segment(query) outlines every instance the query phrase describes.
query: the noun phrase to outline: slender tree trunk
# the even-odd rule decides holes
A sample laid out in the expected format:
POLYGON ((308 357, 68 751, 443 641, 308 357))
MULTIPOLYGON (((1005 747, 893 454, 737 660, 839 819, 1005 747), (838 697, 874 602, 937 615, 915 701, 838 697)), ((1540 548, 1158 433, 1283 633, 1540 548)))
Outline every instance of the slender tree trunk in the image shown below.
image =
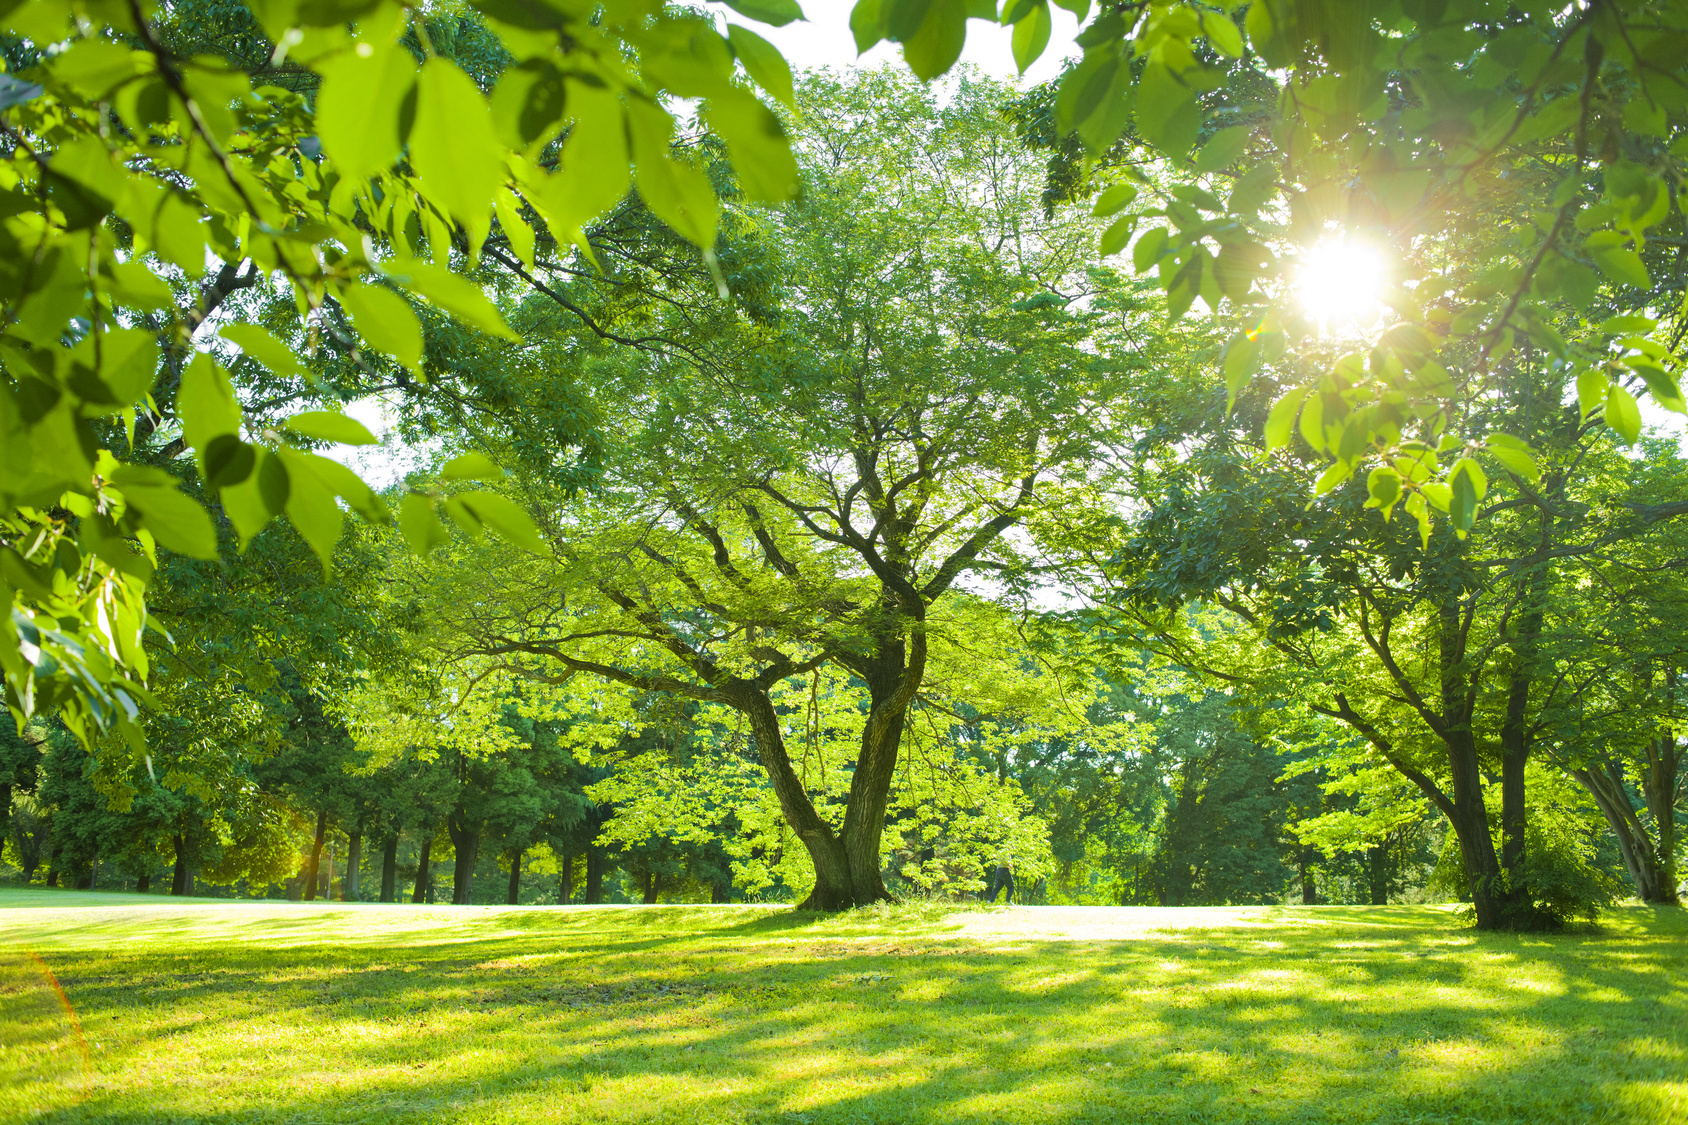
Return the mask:
MULTIPOLYGON (((816 873, 816 885, 798 909, 832 911, 843 910, 859 904, 852 881, 851 867, 842 840, 816 811, 786 752, 778 716, 765 691, 746 692, 734 702, 749 718, 759 754, 787 822, 809 854, 816 873)), ((877 880, 877 840, 874 873, 877 880)))
POLYGON ((341 901, 360 901, 360 870, 362 859, 362 833, 350 835, 344 876, 343 876, 341 901))
POLYGON ((660 878, 653 872, 647 871, 642 879, 643 885, 642 902, 646 905, 657 904, 660 886, 660 878))
POLYGON ((0 847, 7 837, 12 799, 12 782, 0 783, 0 847))
POLYGON ((433 838, 431 832, 423 841, 418 863, 417 874, 411 901, 416 904, 423 903, 429 887, 431 872, 431 849, 433 838))
POLYGON ((56 888, 58 884, 59 873, 58 868, 58 861, 62 851, 62 847, 55 843, 50 846, 48 861, 48 872, 45 885, 51 888, 56 888))
POLYGON ((472 903, 472 883, 474 868, 477 860, 480 835, 466 820, 454 814, 447 820, 448 831, 455 850, 453 905, 466 905, 472 903))
POLYGON ((193 878, 187 863, 185 842, 182 835, 178 833, 172 836, 175 859, 171 892, 172 896, 186 896, 191 894, 193 878))
POLYGON ((517 849, 512 856, 507 895, 507 905, 518 905, 519 899, 523 853, 523 849, 517 849))
POLYGON ((558 905, 568 905, 572 899, 573 889, 573 869, 574 857, 572 853, 565 853, 561 858, 558 894, 558 905))
POLYGON ((1314 865, 1304 853, 1300 858, 1299 867, 1301 890, 1301 901, 1303 905, 1316 905, 1318 900, 1314 865))
MULTIPOLYGON (((1656 846, 1632 805, 1620 772, 1613 768, 1594 767, 1573 770, 1572 774, 1594 798, 1616 839, 1628 873, 1639 897, 1645 902, 1656 904, 1676 904, 1674 871, 1664 858, 1662 846, 1667 820, 1657 819, 1661 840, 1656 846)), ((1667 818, 1671 810, 1665 809, 1667 818)))
POLYGON ((601 904, 603 900, 603 882, 607 865, 601 847, 594 845, 588 847, 586 859, 586 888, 584 901, 588 904, 601 904))
POLYGON ((325 808, 319 812, 307 873, 305 899, 311 901, 317 897, 321 857, 326 837, 327 809, 325 808))
POLYGON ((396 832, 387 837, 384 843, 382 861, 382 877, 380 899, 381 903, 390 903, 395 901, 396 893, 396 863, 399 837, 396 832))
POLYGON ((1438 634, 1442 728, 1441 738, 1447 754, 1452 791, 1450 805, 1445 811, 1458 841, 1479 929, 1500 929, 1506 921, 1505 887, 1490 831, 1484 793, 1484 779, 1472 725, 1475 696, 1470 680, 1473 673, 1465 668, 1466 646, 1457 599, 1443 602, 1438 611, 1438 634))

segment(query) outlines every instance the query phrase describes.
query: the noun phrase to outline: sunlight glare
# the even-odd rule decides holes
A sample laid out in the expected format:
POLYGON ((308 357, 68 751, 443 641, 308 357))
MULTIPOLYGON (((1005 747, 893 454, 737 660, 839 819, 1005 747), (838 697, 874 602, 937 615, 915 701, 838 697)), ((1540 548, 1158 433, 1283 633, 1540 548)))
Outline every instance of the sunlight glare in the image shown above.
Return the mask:
POLYGON ((1381 312, 1380 302, 1387 274, 1387 267, 1383 255, 1371 246, 1341 238, 1332 238, 1318 243, 1303 254, 1296 275, 1295 288, 1304 311, 1325 329, 1335 331, 1368 325, 1376 321, 1381 312))

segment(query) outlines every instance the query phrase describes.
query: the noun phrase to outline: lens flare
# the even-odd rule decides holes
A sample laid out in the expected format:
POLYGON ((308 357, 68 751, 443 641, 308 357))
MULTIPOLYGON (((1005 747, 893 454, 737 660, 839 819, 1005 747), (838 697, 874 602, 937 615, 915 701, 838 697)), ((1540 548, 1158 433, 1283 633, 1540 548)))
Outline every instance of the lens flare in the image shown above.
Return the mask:
POLYGON ((1384 256, 1371 245, 1335 237, 1318 243, 1303 254, 1296 273, 1295 288, 1303 310, 1325 330, 1340 331, 1368 326, 1376 321, 1381 313, 1381 298, 1389 270, 1384 256))

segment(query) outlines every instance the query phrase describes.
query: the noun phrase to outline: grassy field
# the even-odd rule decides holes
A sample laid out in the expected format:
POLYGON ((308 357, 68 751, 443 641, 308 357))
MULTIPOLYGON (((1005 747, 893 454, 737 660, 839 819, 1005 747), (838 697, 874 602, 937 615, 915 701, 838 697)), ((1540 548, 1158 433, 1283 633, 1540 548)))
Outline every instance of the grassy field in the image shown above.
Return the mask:
POLYGON ((1591 933, 1555 937, 1474 935, 1444 908, 897 908, 819 920, 765 907, 470 908, 204 901, 16 890, 0 892, 0 1120, 151 1122, 1366 1122, 1688 1122, 1688 917, 1682 911, 1618 910, 1591 933), (39 969, 32 952, 58 977, 79 1019, 90 1061, 39 969))

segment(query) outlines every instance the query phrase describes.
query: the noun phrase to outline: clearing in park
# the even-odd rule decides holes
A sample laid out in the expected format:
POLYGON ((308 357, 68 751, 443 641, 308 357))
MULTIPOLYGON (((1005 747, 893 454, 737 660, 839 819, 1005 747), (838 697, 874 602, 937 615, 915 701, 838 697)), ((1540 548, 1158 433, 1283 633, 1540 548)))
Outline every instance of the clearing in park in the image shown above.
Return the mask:
POLYGON ((1688 1122, 1688 919, 1682 911, 1621 907, 1585 932, 1546 936, 1472 932, 1449 907, 1181 908, 873 908, 825 918, 774 907, 450 908, 222 901, 169 903, 127 895, 0 890, 6 1017, 0 1075, 0 1120, 140 1122, 1142 1122, 1688 1122), (74 1011, 74 1026, 40 969, 52 972, 74 1011))

